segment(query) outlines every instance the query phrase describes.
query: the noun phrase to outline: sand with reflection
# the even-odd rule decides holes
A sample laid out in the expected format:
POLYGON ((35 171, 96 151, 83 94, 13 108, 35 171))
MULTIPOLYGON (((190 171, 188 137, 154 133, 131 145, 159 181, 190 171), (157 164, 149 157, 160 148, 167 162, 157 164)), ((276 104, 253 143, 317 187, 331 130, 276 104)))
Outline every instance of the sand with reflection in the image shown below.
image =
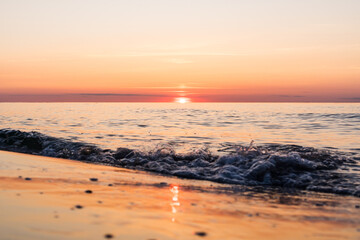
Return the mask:
POLYGON ((184 180, 118 168, 94 165, 73 161, 5 152, 0 152, 0 230, 2 239, 104 239, 106 234, 110 234, 116 239, 267 239, 358 239, 360 235, 360 211, 358 198, 305 192, 296 194, 273 191, 255 191, 244 189, 203 181, 184 180), (89 178, 97 178, 99 181, 90 181, 89 178), (75 205, 82 205, 80 210, 75 205), (89 189, 93 193, 85 193, 89 189), (26 176, 32 180, 25 180, 26 176))

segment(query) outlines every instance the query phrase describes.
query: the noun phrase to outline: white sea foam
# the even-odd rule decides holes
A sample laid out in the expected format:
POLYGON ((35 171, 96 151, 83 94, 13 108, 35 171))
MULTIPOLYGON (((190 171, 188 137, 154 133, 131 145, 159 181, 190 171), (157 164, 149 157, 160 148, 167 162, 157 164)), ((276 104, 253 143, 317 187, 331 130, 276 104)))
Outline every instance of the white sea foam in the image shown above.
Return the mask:
POLYGON ((216 155, 207 148, 199 148, 193 151, 185 153, 177 153, 171 145, 160 145, 153 149, 143 151, 136 149, 119 148, 116 150, 102 149, 94 145, 51 137, 35 132, 25 132, 3 128, 0 132, 0 149, 29 153, 47 156, 73 159, 93 163, 151 171, 184 178, 199 179, 231 184, 239 184, 249 186, 276 186, 295 189, 301 189, 350 195, 360 196, 360 188, 359 159, 348 154, 294 145, 282 145, 278 144, 258 146, 235 146, 226 148, 227 154, 216 155))

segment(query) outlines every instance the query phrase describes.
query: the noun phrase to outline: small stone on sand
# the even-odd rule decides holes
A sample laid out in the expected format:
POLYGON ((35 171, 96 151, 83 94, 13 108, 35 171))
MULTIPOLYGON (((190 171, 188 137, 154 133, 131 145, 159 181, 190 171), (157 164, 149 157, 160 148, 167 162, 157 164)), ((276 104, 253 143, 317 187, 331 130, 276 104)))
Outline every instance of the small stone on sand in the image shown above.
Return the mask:
POLYGON ((92 193, 92 190, 86 190, 85 193, 90 194, 92 193))
POLYGON ((83 207, 82 205, 75 205, 75 208, 80 209, 84 208, 83 207))
POLYGON ((90 181, 98 181, 98 179, 96 178, 90 178, 90 181))
POLYGON ((27 177, 26 176, 25 180, 28 181, 33 180, 31 178, 27 177))
POLYGON ((195 235, 197 235, 201 237, 204 237, 208 234, 205 232, 199 231, 201 232, 195 232, 195 235))
POLYGON ((113 235, 111 234, 105 234, 105 236, 104 237, 108 239, 113 238, 113 235))

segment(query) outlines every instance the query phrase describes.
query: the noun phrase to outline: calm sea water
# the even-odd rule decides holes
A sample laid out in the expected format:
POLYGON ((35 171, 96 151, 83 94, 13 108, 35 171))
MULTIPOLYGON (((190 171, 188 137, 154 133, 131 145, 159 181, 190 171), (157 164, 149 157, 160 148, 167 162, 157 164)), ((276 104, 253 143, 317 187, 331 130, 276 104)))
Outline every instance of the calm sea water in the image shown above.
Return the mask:
POLYGON ((272 143, 293 144, 318 148, 335 148, 341 151, 360 153, 360 104, 356 103, 347 104, 337 103, 189 103, 185 104, 173 103, 0 103, 0 128, 9 128, 28 131, 38 131, 47 135, 96 144, 104 148, 116 149, 117 147, 146 148, 159 144, 171 144, 180 151, 186 149, 207 146, 214 150, 228 144, 249 144, 253 139, 256 144, 272 143))

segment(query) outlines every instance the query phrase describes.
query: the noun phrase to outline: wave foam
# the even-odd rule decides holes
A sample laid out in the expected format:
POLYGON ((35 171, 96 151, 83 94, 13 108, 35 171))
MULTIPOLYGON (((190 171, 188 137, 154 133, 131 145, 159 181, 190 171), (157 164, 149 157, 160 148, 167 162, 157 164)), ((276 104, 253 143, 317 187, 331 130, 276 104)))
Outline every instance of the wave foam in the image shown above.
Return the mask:
POLYGON ((260 185, 275 186, 349 195, 360 197, 360 180, 359 173, 360 167, 357 159, 342 153, 294 145, 284 145, 276 144, 254 147, 251 143, 249 147, 235 146, 227 148, 228 154, 221 156, 217 155, 205 148, 179 155, 170 145, 161 145, 149 151, 142 151, 119 147, 116 151, 108 149, 102 149, 94 145, 78 142, 69 141, 64 139, 51 137, 37 132, 26 132, 4 128, 0 132, 0 149, 46 156, 71 159, 87 162, 150 171, 185 178, 207 180, 222 183, 256 186, 260 185))

